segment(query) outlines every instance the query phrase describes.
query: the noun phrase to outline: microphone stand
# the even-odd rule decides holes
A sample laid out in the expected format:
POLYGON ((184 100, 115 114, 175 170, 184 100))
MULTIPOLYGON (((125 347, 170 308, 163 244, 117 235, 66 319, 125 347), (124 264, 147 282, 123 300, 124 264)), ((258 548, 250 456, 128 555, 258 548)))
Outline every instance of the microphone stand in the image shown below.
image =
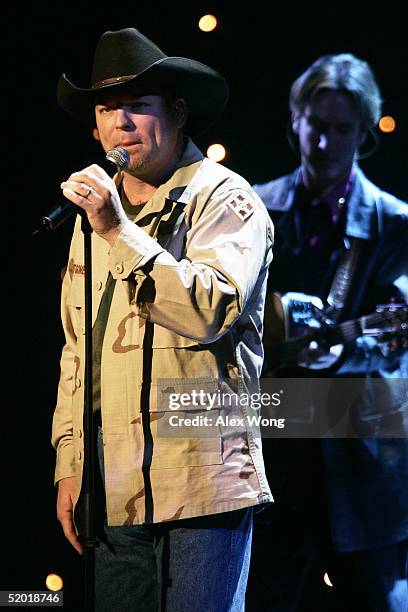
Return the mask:
MULTIPOLYGON (((95 608, 95 548, 99 543, 96 538, 95 527, 95 472, 96 458, 98 450, 96 445, 95 426, 93 411, 93 355, 92 332, 92 244, 91 237, 93 231, 85 212, 81 210, 81 228, 84 238, 85 292, 85 393, 83 427, 84 431, 84 460, 82 486, 81 491, 83 520, 81 538, 84 546, 85 612, 93 612, 95 608)), ((115 165, 116 172, 128 168, 129 156, 126 150, 118 147, 107 153, 106 160, 115 165)))
POLYGON ((93 612, 95 603, 95 548, 98 544, 95 535, 94 512, 95 505, 94 501, 95 481, 95 455, 96 451, 93 412, 93 356, 92 333, 92 249, 91 244, 92 228, 85 213, 83 213, 81 227, 84 238, 85 292, 85 394, 83 426, 84 430, 84 459, 82 489, 81 493, 83 506, 83 530, 82 537, 84 549, 85 604, 85 612, 93 612))

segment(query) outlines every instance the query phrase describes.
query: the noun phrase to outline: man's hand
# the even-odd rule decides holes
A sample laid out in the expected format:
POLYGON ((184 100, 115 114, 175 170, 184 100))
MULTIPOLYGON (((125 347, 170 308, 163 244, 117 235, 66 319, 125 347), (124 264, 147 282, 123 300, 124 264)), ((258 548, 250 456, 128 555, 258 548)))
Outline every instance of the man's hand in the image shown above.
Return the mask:
POLYGON ((104 170, 99 165, 94 164, 78 172, 73 173, 67 181, 61 183, 62 192, 65 197, 85 211, 92 229, 112 246, 123 227, 128 220, 123 208, 114 182, 104 170))
POLYGON ((57 516, 62 526, 65 536, 79 554, 83 554, 83 548, 75 531, 73 519, 73 514, 74 500, 76 497, 76 492, 77 486, 75 477, 67 477, 58 482, 57 512, 57 516))

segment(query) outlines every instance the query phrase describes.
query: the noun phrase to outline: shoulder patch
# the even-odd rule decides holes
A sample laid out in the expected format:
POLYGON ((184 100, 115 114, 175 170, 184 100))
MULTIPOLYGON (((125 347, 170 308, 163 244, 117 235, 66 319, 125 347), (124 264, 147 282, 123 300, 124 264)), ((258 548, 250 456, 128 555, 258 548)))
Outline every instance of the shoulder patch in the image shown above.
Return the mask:
POLYGON ((242 192, 240 192, 230 198, 227 204, 241 221, 245 221, 252 215, 255 210, 255 205, 250 202, 249 198, 245 196, 242 192))

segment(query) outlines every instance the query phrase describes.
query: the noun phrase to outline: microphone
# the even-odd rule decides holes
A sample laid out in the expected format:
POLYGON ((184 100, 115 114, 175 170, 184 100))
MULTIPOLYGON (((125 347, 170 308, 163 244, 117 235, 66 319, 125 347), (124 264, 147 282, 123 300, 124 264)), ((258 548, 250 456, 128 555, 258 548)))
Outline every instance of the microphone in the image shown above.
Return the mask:
MULTIPOLYGON (((78 212, 79 208, 68 200, 64 199, 45 215, 41 217, 40 226, 32 233, 33 237, 38 235, 45 231, 54 231, 72 215, 78 212)), ((116 147, 106 152, 105 160, 109 163, 110 171, 114 173, 124 170, 129 166, 130 158, 128 151, 122 147, 116 147)))

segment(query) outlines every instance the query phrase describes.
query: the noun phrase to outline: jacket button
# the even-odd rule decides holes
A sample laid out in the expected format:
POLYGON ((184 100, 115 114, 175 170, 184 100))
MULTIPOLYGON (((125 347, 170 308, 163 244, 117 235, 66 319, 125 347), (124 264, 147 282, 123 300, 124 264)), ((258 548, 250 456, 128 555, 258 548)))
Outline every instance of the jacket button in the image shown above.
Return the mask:
POLYGON ((76 388, 80 388, 82 383, 81 384, 81 380, 82 379, 78 378, 76 380, 76 388))
POLYGON ((116 269, 115 267, 117 273, 122 273, 124 269, 124 267, 122 263, 120 263, 116 265, 116 269))
POLYGON ((102 288, 102 281, 98 281, 96 285, 97 289, 97 290, 101 290, 102 288))
POLYGON ((83 452, 79 451, 78 450, 77 455, 78 460, 81 460, 82 458, 82 453, 83 452))

